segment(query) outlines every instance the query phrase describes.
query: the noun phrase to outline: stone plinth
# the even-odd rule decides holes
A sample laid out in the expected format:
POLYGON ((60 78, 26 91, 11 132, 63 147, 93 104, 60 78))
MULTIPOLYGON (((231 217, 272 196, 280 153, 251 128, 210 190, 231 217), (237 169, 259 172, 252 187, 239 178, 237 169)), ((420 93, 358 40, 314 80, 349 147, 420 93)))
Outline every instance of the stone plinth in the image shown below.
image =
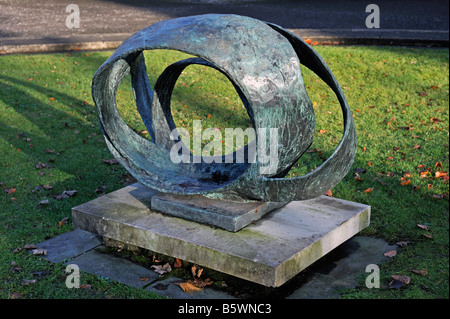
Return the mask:
POLYGON ((160 194, 137 183, 108 194, 76 207, 72 209, 74 228, 80 228, 125 243, 184 260, 266 286, 278 287, 310 265, 369 225, 370 215, 370 206, 325 196, 321 196, 311 200, 291 202, 237 232, 232 232, 160 213, 151 209, 152 197, 160 194))

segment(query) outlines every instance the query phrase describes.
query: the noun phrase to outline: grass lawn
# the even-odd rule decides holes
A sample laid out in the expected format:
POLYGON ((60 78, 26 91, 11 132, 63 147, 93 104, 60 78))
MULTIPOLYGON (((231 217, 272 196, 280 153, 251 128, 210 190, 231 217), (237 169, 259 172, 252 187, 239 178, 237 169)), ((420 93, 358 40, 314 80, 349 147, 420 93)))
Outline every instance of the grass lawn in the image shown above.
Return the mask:
MULTIPOLYGON (((362 276, 359 287, 342 291, 342 298, 449 298, 449 222, 448 218, 449 124, 449 51, 444 49, 351 46, 347 47, 317 46, 316 50, 323 56, 341 85, 354 115, 358 139, 357 156, 351 172, 331 191, 334 197, 372 205, 371 225, 361 234, 381 238, 393 244, 399 243, 396 256, 381 266, 381 288, 367 289, 362 276), (398 289, 388 287, 392 275, 406 275, 412 281, 398 289), (410 270, 427 271, 421 275, 410 270)), ((83 274, 82 283, 89 284, 91 289, 66 289, 64 265, 50 263, 19 248, 27 244, 36 244, 72 229, 71 208, 122 187, 133 180, 120 165, 110 165, 103 160, 112 159, 98 125, 97 112, 90 93, 93 74, 112 52, 73 52, 57 54, 0 56, 0 196, 0 298, 158 298, 154 294, 122 285, 93 275, 83 274), (65 191, 77 191, 73 196, 61 196, 65 191), (36 283, 26 282, 36 278, 36 283)), ((184 71, 175 88, 171 105, 176 124, 192 130, 192 120, 201 119, 203 128, 250 127, 249 118, 231 84, 219 72, 200 66, 190 66, 184 71)), ((291 170, 286 177, 304 174, 318 165, 332 153, 342 135, 342 113, 333 92, 310 71, 302 69, 306 85, 316 113, 316 132, 314 142, 310 149, 291 170)), ((144 136, 148 136, 137 112, 128 79, 119 88, 117 99, 119 109, 127 123, 144 136)), ((170 51, 151 51, 146 58, 151 84, 167 65, 184 57, 182 53, 170 51)))

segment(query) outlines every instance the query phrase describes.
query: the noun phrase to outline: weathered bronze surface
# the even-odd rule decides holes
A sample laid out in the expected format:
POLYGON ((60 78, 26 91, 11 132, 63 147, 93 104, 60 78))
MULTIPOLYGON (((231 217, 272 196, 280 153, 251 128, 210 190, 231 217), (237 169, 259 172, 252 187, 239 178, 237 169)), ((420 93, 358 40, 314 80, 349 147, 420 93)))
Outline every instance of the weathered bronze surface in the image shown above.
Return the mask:
MULTIPOLYGON (((125 40, 94 75, 92 87, 93 99, 98 109, 100 122, 108 147, 117 160, 141 183, 160 192, 191 195, 199 194, 214 198, 284 202, 314 198, 334 187, 348 173, 356 154, 356 132, 351 112, 341 88, 323 59, 303 40, 279 26, 243 16, 215 14, 209 14, 166 20, 147 27, 125 40), (226 75, 235 87, 255 128, 278 128, 278 167, 272 174, 260 175, 261 162, 223 163, 173 163, 170 158, 170 149, 174 142, 168 136, 175 127, 170 108, 171 93, 178 77, 185 68, 192 64, 200 64, 214 68, 226 75), (300 63, 312 70, 335 92, 343 112, 344 128, 343 137, 334 152, 323 164, 304 176, 289 178, 283 178, 312 143, 315 125, 314 111, 306 91, 301 74, 300 63), (116 106, 115 95, 121 80, 130 73, 138 111, 151 137, 151 141, 134 132, 122 119, 116 106), (149 86, 143 50, 168 49, 181 51, 198 57, 173 63, 161 74, 153 89, 149 86)), ((263 137, 257 134, 255 143, 260 143, 263 137)), ((265 136, 267 145, 269 145, 269 136, 265 136)))

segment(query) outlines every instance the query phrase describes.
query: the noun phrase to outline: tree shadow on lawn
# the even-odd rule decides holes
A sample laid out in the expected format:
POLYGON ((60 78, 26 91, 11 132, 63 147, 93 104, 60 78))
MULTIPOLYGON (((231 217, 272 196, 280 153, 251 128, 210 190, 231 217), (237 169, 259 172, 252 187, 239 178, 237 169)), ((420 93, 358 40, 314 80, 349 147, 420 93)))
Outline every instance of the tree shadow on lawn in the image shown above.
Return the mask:
MULTIPOLYGON (((74 184, 87 191, 93 192, 100 185, 111 181, 110 171, 101 160, 106 157, 112 158, 105 144, 97 139, 103 139, 98 126, 96 110, 89 102, 86 106, 85 101, 57 90, 14 78, 10 76, 0 75, 0 80, 4 86, 8 86, 12 96, 28 97, 30 107, 12 103, 7 97, 3 98, 4 102, 44 133, 44 136, 16 128, 12 128, 6 123, 2 123, 4 134, 9 143, 29 156, 35 163, 42 162, 47 163, 50 158, 56 158, 53 154, 44 153, 46 148, 52 149, 61 154, 52 165, 57 169, 71 175, 74 184), (48 97, 53 97, 60 103, 66 105, 72 105, 73 115, 57 108, 57 104, 32 97, 24 88, 28 88, 48 97), (22 132, 27 134, 34 146, 30 149, 22 139, 16 137, 22 132), (52 126, 48 127, 43 117, 35 116, 36 112, 50 115, 52 126), (90 131, 97 134, 96 138, 86 138, 90 131), (93 166, 85 163, 93 160, 99 164, 93 166), (81 131, 77 136, 73 133, 77 130, 81 131), (90 154, 94 148, 98 153, 90 154), (96 172, 88 172, 91 168, 96 172), (85 116, 84 121, 79 117, 85 116)), ((395 178, 389 178, 382 174, 388 174, 389 166, 374 168, 367 165, 362 159, 362 155, 358 149, 357 157, 350 172, 334 190, 334 196, 341 198, 364 203, 372 206, 374 226, 372 232, 378 235, 395 221, 408 223, 412 226, 419 222, 420 215, 429 215, 429 208, 440 210, 445 209, 445 200, 431 199, 429 191, 423 188, 412 190, 412 185, 405 187, 399 187, 399 179, 404 172, 398 166, 395 178), (354 175, 355 171, 362 168, 367 172, 362 174, 364 182, 354 181, 354 175), (417 203, 426 203, 427 211, 417 203), (374 188, 372 192, 364 193, 368 188, 374 188), (402 211, 401 216, 395 216, 398 210, 402 211)), ((106 60, 102 54, 86 59, 88 69, 93 75, 97 68, 106 60)), ((71 181, 66 181, 54 186, 54 190, 62 191, 71 181)), ((429 57, 440 62, 447 61, 440 55, 429 57)), ((333 150, 324 151, 322 157, 328 158, 333 150)), ((386 51, 382 48, 374 47, 367 50, 386 51)), ((390 234, 388 238, 398 238, 403 235, 390 234)), ((155 82, 155 76, 150 74, 150 82, 155 82)), ((420 49, 412 51, 416 54, 422 52, 420 49)), ((396 53, 405 52, 399 48, 396 53)))

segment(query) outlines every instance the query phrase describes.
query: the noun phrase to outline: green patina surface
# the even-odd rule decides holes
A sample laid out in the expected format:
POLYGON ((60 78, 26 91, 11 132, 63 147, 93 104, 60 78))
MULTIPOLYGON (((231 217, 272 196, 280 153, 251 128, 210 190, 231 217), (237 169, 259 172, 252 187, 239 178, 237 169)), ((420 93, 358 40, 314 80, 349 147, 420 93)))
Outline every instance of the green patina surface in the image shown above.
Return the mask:
POLYGON ((124 41, 121 45, 98 70, 93 79, 92 94, 100 115, 100 123, 110 150, 119 162, 144 185, 162 192, 178 194, 199 194, 218 199, 251 200, 281 202, 317 197, 336 185, 345 176, 352 165, 356 150, 356 135, 352 116, 342 91, 327 65, 312 48, 299 38, 278 26, 243 16, 209 14, 167 20, 145 28, 124 41), (275 169, 263 171, 264 164, 257 152, 255 162, 250 161, 225 163, 225 154, 219 163, 195 162, 192 153, 188 162, 178 164, 171 160, 170 151, 175 141, 169 140, 169 132, 175 128, 170 108, 170 98, 174 85, 184 68, 192 63, 214 68, 225 74, 234 86, 245 107, 256 132, 256 144, 270 145, 270 134, 263 134, 258 129, 277 129, 278 135, 275 169), (312 143, 315 126, 314 111, 306 91, 300 69, 301 63, 318 75, 335 93, 342 107, 344 118, 344 132, 342 140, 328 160, 315 170, 303 176, 283 178, 312 143), (115 100, 116 91, 122 79, 130 73, 137 108, 152 140, 144 138, 129 128, 118 112, 115 100), (153 89, 149 86, 143 50, 173 49, 197 56, 171 65, 161 74, 153 89))

